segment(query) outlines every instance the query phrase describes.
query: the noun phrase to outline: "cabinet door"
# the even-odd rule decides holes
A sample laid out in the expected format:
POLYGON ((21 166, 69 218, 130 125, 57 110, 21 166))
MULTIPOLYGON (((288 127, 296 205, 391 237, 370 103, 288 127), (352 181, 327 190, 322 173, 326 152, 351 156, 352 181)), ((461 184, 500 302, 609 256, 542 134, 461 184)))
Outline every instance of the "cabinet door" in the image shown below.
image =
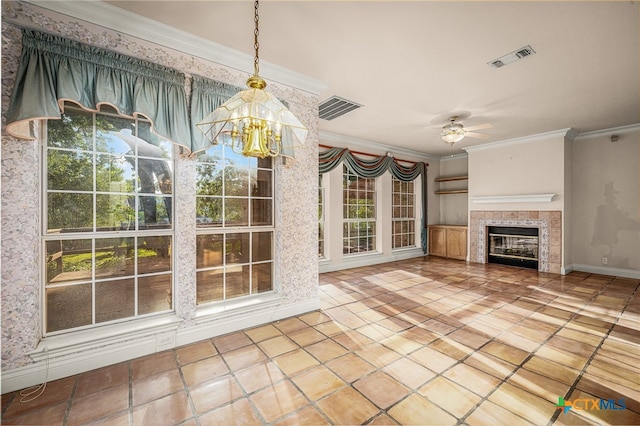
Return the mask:
POLYGON ((429 227, 429 254, 435 256, 446 257, 447 254, 446 249, 446 229, 441 227, 429 227))
POLYGON ((466 260, 467 248, 467 229, 449 228, 447 230, 446 241, 447 257, 454 259, 466 260))

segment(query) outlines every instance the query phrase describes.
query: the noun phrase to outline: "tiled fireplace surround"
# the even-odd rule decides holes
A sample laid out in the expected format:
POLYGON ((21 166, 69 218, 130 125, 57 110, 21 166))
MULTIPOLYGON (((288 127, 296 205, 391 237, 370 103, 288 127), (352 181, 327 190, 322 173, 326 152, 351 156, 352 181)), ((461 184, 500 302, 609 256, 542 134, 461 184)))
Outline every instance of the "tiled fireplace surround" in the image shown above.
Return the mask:
POLYGON ((539 272, 561 273, 562 233, 562 211, 524 211, 470 211, 469 237, 470 243, 470 262, 487 263, 487 226, 507 226, 539 228, 539 272))

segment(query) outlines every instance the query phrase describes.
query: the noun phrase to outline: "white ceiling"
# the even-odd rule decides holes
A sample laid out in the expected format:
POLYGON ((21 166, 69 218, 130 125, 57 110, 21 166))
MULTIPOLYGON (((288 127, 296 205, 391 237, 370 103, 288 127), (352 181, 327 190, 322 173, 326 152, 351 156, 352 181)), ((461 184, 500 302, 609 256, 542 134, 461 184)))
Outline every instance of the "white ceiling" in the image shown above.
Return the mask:
MULTIPOLYGON (((636 2, 539 2, 323 1, 263 1, 260 5, 260 59, 327 83, 328 89, 320 95, 320 101, 335 94, 364 106, 332 121, 320 120, 320 130, 439 156, 461 152, 461 148, 573 127, 579 133, 640 123, 640 4, 636 2), (452 149, 439 138, 440 129, 451 115, 461 116, 466 127, 489 123, 494 127, 480 131, 490 136, 484 140, 465 138, 452 149), (537 53, 497 70, 486 63, 529 44, 537 53)), ((253 56, 253 1, 107 1, 109 3, 253 56)))

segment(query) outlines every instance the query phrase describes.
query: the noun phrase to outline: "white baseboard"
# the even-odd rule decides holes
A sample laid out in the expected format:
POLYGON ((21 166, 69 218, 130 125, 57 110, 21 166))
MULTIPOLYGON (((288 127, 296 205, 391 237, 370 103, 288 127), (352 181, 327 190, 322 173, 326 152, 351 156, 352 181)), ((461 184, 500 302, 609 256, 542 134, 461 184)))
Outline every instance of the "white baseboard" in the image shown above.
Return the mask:
POLYGON ((347 269, 373 265, 395 261, 421 257, 425 256, 421 248, 401 250, 388 255, 385 255, 380 253, 348 256, 344 257, 341 262, 321 261, 319 264, 319 273, 330 272, 347 269))
POLYGON ((318 299, 286 304, 284 300, 274 298, 269 302, 230 310, 214 315, 203 315, 197 318, 195 325, 181 328, 179 322, 174 321, 142 330, 138 329, 119 335, 96 339, 88 343, 67 345, 57 344, 50 348, 46 343, 39 346, 37 350, 31 353, 34 363, 2 372, 1 383, 2 394, 22 389, 42 383, 46 380, 51 381, 147 355, 202 340, 317 310, 321 307, 318 299))
POLYGON ((636 270, 610 267, 589 265, 579 264, 574 264, 565 268, 569 271, 573 270, 574 271, 586 272, 591 273, 610 276, 616 276, 620 277, 636 279, 640 279, 640 271, 636 270))

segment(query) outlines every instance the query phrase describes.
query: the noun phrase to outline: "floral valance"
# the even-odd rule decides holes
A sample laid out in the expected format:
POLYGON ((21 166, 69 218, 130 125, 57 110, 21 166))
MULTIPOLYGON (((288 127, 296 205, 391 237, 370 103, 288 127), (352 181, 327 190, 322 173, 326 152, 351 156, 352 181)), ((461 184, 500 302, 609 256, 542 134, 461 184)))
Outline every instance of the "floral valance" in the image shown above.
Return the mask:
POLYGON ((371 159, 366 159, 360 158, 352 153, 349 149, 343 148, 333 147, 319 153, 319 169, 320 173, 326 173, 334 169, 342 163, 353 173, 359 177, 368 178, 375 178, 380 176, 388 170, 396 178, 403 181, 412 181, 421 175, 422 193, 421 244, 424 253, 427 254, 427 178, 427 165, 423 162, 417 162, 412 166, 408 167, 400 165, 395 158, 388 156, 382 156, 371 159))
POLYGON ((178 71, 145 61, 57 36, 27 29, 22 29, 22 56, 7 114, 7 132, 13 136, 25 139, 34 139, 29 122, 39 119, 60 119, 65 101, 71 101, 88 110, 97 111, 103 103, 116 108, 120 114, 130 117, 143 116, 151 121, 154 133, 192 151, 192 143, 185 89, 185 76, 178 71))

